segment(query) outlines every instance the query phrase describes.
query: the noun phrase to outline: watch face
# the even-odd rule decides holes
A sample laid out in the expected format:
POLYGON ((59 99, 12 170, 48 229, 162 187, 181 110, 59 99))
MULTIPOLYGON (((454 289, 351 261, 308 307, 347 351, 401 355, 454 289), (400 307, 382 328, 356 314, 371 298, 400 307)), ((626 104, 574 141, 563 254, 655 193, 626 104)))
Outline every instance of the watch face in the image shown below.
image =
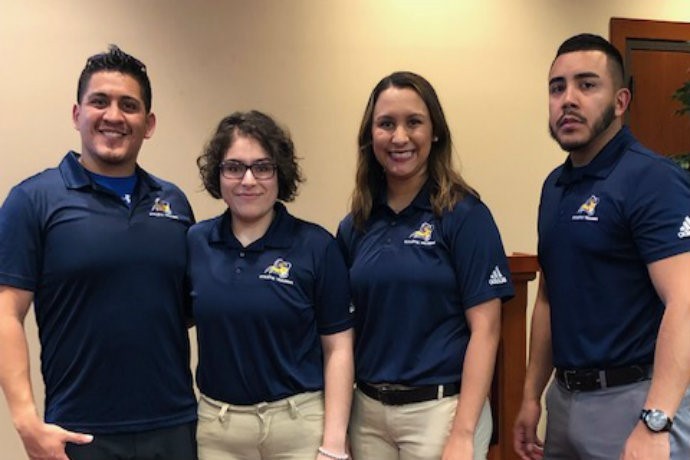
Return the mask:
POLYGON ((659 410, 651 410, 646 413, 644 420, 651 431, 661 431, 665 429, 668 423, 668 416, 663 412, 659 410))

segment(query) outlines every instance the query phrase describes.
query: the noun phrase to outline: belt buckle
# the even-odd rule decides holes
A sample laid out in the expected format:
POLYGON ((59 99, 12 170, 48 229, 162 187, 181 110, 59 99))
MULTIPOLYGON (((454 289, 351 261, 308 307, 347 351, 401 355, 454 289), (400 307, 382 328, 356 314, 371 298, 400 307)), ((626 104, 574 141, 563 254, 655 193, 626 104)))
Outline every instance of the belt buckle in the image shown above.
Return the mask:
POLYGON ((385 405, 392 405, 390 399, 392 388, 388 385, 375 386, 377 392, 378 398, 381 403, 385 405))
POLYGON ((566 387, 569 391, 591 391, 602 388, 602 381, 600 371, 595 369, 579 370, 572 369, 574 370, 564 370, 564 379, 566 387))
POLYGON ((576 375, 577 375, 576 370, 571 370, 565 369, 567 370, 563 370, 563 383, 564 383, 567 390, 573 392, 577 381, 578 380, 572 381, 571 380, 572 377, 574 379, 576 375))

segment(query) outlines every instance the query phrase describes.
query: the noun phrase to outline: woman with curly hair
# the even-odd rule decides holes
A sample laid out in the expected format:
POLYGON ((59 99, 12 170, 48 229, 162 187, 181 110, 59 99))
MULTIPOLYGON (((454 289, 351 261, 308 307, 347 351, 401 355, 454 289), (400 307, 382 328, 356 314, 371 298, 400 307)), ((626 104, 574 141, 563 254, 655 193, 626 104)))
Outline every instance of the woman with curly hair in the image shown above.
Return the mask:
POLYGON ((193 226, 188 233, 189 253, 189 275, 198 340, 199 360, 196 376, 201 395, 199 404, 198 445, 200 460, 346 459, 346 433, 353 384, 352 327, 347 269, 334 238, 322 227, 293 217, 282 203, 293 200, 302 178, 290 136, 271 118, 259 111, 233 113, 220 122, 214 135, 197 161, 205 188, 213 197, 223 199, 228 209, 221 215, 193 226))

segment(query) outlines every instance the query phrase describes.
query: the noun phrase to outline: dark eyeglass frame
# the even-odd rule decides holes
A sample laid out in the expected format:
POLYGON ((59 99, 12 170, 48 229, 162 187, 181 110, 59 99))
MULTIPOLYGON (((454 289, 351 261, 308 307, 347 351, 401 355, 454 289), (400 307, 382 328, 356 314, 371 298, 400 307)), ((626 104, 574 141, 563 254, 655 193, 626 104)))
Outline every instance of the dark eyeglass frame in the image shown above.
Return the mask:
POLYGON ((266 160, 262 160, 249 164, 236 160, 225 160, 219 164, 220 175, 228 179, 233 179, 237 180, 245 177, 247 170, 250 170, 255 180, 268 180, 274 177, 277 168, 276 164, 271 161, 266 160), (237 169, 232 171, 231 167, 237 169))

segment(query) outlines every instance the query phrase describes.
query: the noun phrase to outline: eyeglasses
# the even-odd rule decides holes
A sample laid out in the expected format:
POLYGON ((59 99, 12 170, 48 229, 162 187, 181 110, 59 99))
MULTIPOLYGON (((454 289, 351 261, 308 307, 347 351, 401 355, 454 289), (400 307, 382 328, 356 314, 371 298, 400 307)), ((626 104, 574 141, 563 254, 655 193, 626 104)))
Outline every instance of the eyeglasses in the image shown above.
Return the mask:
POLYGON ((249 169, 256 180, 265 180, 270 179, 275 175, 276 165, 269 161, 261 161, 250 164, 246 164, 236 160, 228 160, 220 163, 219 168, 222 175, 228 179, 243 179, 248 169, 249 169))

